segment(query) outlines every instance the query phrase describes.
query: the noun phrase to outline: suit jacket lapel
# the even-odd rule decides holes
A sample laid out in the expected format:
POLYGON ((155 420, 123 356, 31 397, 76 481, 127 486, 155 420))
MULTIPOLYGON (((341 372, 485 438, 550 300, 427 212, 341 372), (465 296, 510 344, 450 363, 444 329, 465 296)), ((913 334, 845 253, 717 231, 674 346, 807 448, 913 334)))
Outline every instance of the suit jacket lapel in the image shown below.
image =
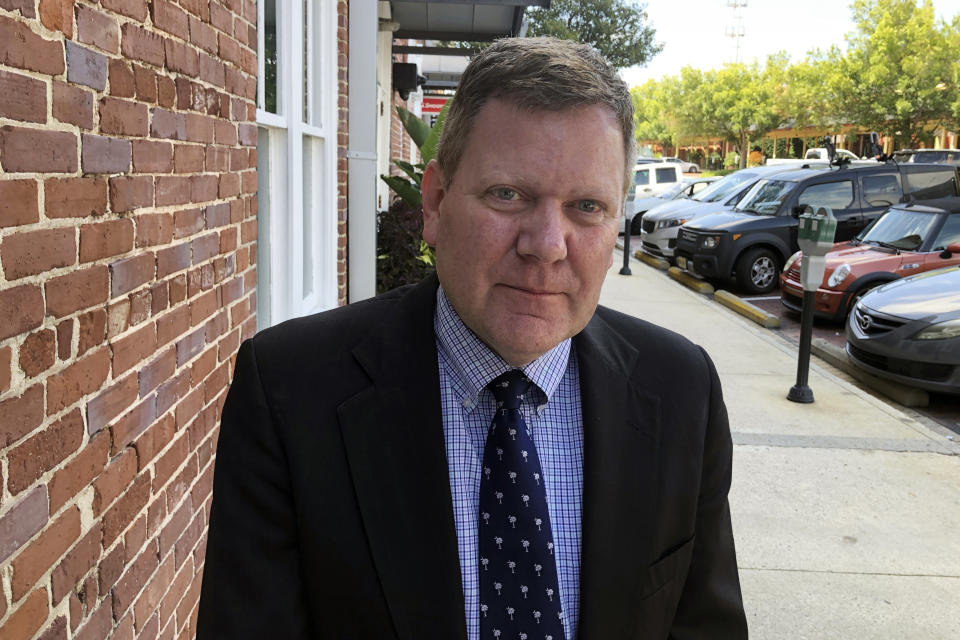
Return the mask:
POLYGON ((380 332, 357 347, 353 354, 372 380, 372 385, 338 407, 338 414, 353 481, 373 557, 399 638, 466 638, 463 594, 442 423, 438 371, 433 322, 437 281, 433 277, 414 287, 388 311, 380 332))
POLYGON ((583 640, 632 637, 637 627, 635 604, 642 585, 643 569, 648 565, 658 489, 659 399, 638 386, 631 378, 639 357, 638 351, 595 315, 585 330, 574 339, 580 370, 581 395, 584 420, 584 495, 579 638, 583 640))

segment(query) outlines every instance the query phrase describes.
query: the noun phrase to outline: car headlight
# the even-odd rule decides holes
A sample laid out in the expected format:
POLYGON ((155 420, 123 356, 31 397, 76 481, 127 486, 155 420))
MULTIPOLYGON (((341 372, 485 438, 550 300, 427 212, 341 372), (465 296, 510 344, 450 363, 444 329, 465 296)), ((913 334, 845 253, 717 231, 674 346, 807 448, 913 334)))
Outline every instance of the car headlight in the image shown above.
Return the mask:
MULTIPOLYGON (((797 251, 788 259, 784 266, 783 271, 785 272, 790 270, 793 266, 801 260, 802 256, 802 251, 797 251)), ((800 264, 797 265, 799 268, 800 264)))
POLYGON ((686 219, 667 219, 658 221, 656 229, 672 228, 673 227, 680 226, 686 222, 686 219))
POLYGON ((923 340, 939 340, 960 337, 960 319, 956 319, 938 323, 930 326, 914 335, 912 339, 923 340))
POLYGON ((834 270, 828 280, 828 286, 835 287, 842 283, 851 272, 850 264, 844 263, 834 270))
POLYGON ((708 236, 701 239, 701 244, 702 248, 708 249, 712 249, 716 248, 719 244, 720 240, 720 236, 708 236))

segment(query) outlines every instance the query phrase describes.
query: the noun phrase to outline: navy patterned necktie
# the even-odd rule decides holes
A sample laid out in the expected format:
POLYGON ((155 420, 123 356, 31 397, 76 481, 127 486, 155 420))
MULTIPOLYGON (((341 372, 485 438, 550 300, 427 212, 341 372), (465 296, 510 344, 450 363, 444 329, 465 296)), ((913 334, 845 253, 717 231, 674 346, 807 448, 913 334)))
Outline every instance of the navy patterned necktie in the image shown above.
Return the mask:
POLYGON ((497 378, 488 385, 496 400, 497 408, 485 443, 479 501, 479 530, 480 640, 565 640, 551 525, 548 511, 543 473, 533 440, 520 410, 521 401, 533 383, 521 370, 511 370, 497 378))

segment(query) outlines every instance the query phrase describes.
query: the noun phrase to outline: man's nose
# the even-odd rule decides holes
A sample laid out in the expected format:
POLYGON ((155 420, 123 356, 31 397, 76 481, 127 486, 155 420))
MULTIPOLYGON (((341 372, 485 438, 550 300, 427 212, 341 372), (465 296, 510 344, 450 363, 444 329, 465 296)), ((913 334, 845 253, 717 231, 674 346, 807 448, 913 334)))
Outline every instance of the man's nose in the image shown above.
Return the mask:
POLYGON ((567 254, 567 236, 571 224, 564 213, 563 202, 550 199, 543 199, 521 220, 517 241, 517 251, 519 255, 545 262, 555 262, 565 259, 567 254))

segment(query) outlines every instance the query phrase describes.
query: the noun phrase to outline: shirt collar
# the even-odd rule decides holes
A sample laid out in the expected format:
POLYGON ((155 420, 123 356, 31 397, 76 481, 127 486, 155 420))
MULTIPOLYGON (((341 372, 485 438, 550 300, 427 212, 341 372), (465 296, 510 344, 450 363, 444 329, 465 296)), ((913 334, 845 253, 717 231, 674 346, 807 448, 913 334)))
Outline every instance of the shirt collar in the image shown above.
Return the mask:
MULTIPOLYGON (((464 323, 445 295, 442 286, 437 289, 437 301, 434 323, 436 335, 439 343, 471 398, 475 401, 489 382, 513 367, 481 341, 464 323)), ((547 403, 558 387, 567 367, 571 349, 571 341, 569 337, 535 360, 521 368, 545 395, 547 403)))

